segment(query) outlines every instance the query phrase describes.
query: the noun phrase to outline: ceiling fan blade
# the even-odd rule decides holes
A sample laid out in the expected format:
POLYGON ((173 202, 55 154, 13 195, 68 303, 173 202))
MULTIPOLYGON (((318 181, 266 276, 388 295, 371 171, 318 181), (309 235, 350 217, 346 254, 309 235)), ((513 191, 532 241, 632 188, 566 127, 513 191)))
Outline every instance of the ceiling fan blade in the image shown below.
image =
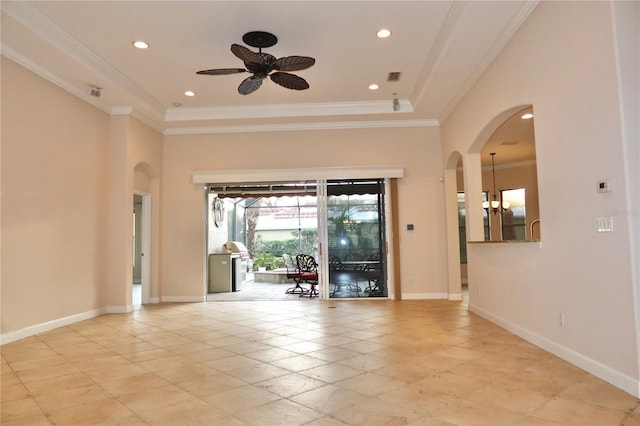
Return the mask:
POLYGON ((231 52, 245 63, 256 62, 261 63, 261 58, 259 54, 252 51, 245 47, 241 45, 235 44, 231 44, 231 52))
POLYGON ((279 58, 273 63, 273 68, 282 71, 297 71, 307 69, 315 64, 315 59, 310 57, 298 56, 289 56, 287 57, 279 58))
POLYGON ((241 73, 246 72, 246 70, 242 68, 227 68, 223 69, 214 69, 204 70, 196 72, 196 74, 205 75, 225 75, 230 74, 241 73))
POLYGON ((238 88, 238 92, 243 95, 247 95, 253 92, 259 88, 262 84, 262 79, 254 76, 250 76, 241 83, 238 88))
POLYGON ((270 75, 271 80, 280 85, 286 88, 296 90, 304 90, 309 88, 309 84, 302 78, 298 76, 291 74, 283 72, 276 72, 270 75))

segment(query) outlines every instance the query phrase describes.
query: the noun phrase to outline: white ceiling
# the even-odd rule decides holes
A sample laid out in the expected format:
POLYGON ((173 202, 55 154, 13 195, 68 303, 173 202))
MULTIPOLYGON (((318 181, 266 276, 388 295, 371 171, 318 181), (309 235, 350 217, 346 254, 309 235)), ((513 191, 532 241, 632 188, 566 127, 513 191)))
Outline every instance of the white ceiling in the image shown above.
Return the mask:
POLYGON ((130 113, 165 134, 363 127, 434 126, 443 120, 512 36, 536 5, 536 1, 192 1, 6 1, 2 0, 1 53, 111 114, 130 113), (232 43, 242 44, 243 33, 256 30, 269 31, 278 37, 278 44, 263 50, 277 57, 296 55, 315 57, 317 63, 310 69, 294 72, 309 81, 310 89, 301 91, 288 90, 267 80, 259 90, 249 95, 239 95, 236 88, 248 74, 205 76, 194 74, 201 69, 243 67, 242 62, 229 51, 232 43), (151 44, 148 50, 134 49, 131 43, 140 38, 151 44), (392 31, 391 37, 379 40, 374 34, 384 26, 392 31), (402 72, 400 82, 386 82, 388 72, 402 72), (88 92, 91 86, 102 87, 100 98, 91 97, 88 92), (392 108, 393 92, 400 99, 401 109, 395 113, 392 108), (377 91, 368 91, 368 85, 375 82, 381 86, 377 91), (195 97, 184 97, 185 89, 197 92, 195 97))

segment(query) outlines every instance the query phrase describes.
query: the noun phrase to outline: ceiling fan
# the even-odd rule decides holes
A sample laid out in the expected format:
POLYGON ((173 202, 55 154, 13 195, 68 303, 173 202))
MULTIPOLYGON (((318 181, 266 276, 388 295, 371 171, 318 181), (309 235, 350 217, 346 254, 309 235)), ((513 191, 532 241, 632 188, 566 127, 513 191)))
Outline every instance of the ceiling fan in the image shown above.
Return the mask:
POLYGON ((232 44, 231 50, 234 55, 243 61, 246 68, 229 68, 202 70, 195 73, 202 75, 223 75, 248 72, 254 74, 242 81, 238 88, 239 93, 245 95, 249 94, 260 88, 264 79, 268 76, 275 83, 286 88, 296 90, 304 90, 309 88, 307 81, 299 76, 285 72, 304 70, 314 65, 315 59, 310 57, 302 56, 288 56, 277 59, 272 55, 262 52, 262 48, 271 47, 277 43, 277 37, 270 33, 261 31, 254 31, 245 34, 242 39, 247 45, 258 48, 257 53, 239 44, 232 44))

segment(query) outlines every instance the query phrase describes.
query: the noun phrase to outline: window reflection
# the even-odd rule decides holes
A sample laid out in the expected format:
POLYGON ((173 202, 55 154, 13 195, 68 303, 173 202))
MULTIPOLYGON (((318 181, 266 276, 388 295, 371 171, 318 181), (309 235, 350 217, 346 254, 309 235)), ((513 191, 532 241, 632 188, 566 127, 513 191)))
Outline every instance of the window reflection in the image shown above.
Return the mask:
POLYGON ((509 207, 502 211, 502 240, 526 240, 526 219, 525 196, 525 188, 517 188, 519 189, 502 190, 501 193, 502 204, 509 207))

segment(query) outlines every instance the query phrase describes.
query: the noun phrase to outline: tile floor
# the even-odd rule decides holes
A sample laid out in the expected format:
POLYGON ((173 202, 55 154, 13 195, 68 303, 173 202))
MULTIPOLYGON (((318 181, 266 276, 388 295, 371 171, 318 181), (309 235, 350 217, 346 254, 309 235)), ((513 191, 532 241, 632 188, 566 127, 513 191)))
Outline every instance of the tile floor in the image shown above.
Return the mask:
POLYGON ((325 301, 298 297, 295 301, 221 301, 201 303, 147 305, 129 314, 105 315, 1 346, 1 425, 18 425, 302 425, 640 425, 639 400, 468 312, 465 302, 433 301, 325 301))

